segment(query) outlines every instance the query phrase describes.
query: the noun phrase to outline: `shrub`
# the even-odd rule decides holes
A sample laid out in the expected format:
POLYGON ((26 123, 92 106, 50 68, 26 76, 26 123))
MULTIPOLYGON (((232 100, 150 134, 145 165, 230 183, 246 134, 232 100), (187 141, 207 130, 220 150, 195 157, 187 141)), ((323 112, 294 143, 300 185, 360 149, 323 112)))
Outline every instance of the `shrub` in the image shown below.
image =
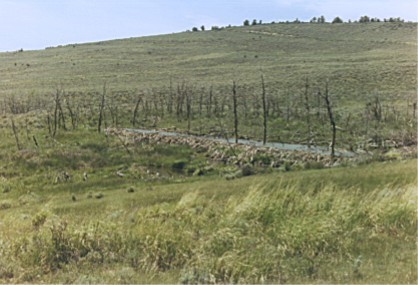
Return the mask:
POLYGON ((10 202, 6 201, 1 201, 0 204, 0 210, 3 210, 8 209, 12 207, 12 204, 10 202))
POLYGON ((183 160, 179 160, 172 163, 171 167, 173 171, 179 172, 183 171, 183 170, 187 164, 187 162, 183 160))
POLYGON ((11 190, 11 186, 9 185, 3 185, 2 188, 3 188, 2 191, 4 193, 9 193, 11 190))
POLYGON ((254 161, 258 161, 262 163, 264 165, 270 165, 271 161, 272 160, 270 156, 261 154, 259 154, 254 157, 254 161))
POLYGON ((212 274, 210 274, 204 270, 200 270, 195 268, 191 269, 187 269, 182 271, 179 282, 182 284, 215 284, 216 279, 215 278, 212 274))
POLYGON ((324 164, 321 162, 309 161, 305 163, 304 168, 307 169, 320 169, 324 168, 324 164))
POLYGON ((32 220, 32 225, 35 229, 39 229, 45 222, 47 218, 48 214, 45 212, 41 212, 37 214, 36 214, 34 218, 32 220))
POLYGON ((104 197, 104 195, 100 192, 96 194, 95 193, 95 198, 98 199, 100 199, 104 197))
POLYGON ((242 174, 242 176, 249 176, 254 174, 255 172, 253 166, 249 164, 245 164, 242 168, 241 170, 242 174))
POLYGON ((285 161, 279 168, 279 170, 283 171, 287 171, 286 172, 291 170, 291 163, 287 161, 285 161))

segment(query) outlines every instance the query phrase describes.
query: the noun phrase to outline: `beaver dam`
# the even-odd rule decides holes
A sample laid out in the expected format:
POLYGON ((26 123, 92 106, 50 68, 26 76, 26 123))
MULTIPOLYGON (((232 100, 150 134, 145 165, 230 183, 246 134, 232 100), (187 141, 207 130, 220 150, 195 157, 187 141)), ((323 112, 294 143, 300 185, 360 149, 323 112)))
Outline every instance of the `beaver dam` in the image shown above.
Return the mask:
POLYGON ((330 152, 327 147, 310 146, 296 144, 274 143, 267 143, 263 146, 262 142, 240 139, 237 144, 227 139, 208 136, 198 136, 164 130, 126 129, 120 129, 108 128, 107 133, 112 135, 116 135, 123 139, 124 143, 128 144, 142 144, 140 143, 150 144, 186 145, 200 153, 205 153, 210 160, 241 166, 247 164, 256 164, 259 166, 269 166, 273 168, 278 168, 285 164, 290 165, 310 163, 313 162, 320 163, 325 167, 330 167, 339 165, 343 162, 347 162, 356 158, 355 154, 351 152, 343 150, 337 150, 335 159, 331 159, 330 152))

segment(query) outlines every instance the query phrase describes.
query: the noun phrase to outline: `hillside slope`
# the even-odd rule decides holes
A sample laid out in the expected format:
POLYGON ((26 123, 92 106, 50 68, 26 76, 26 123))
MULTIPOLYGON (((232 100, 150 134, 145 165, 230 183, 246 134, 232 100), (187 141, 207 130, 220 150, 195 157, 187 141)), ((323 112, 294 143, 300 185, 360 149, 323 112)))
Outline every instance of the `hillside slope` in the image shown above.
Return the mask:
POLYGON ((84 44, 77 44, 36 51, 31 51, 0 53, 0 95, 10 95, 20 93, 42 93, 54 91, 57 86, 61 85, 68 90, 81 90, 98 89, 106 80, 115 90, 131 90, 165 86, 169 85, 170 79, 175 83, 183 81, 200 86, 225 86, 236 80, 239 85, 259 85, 260 74, 264 73, 266 80, 279 89, 291 88, 296 85, 303 87, 303 78, 308 77, 314 81, 322 81, 328 78, 332 82, 335 93, 350 98, 355 95, 376 91, 383 92, 416 91, 417 25, 413 23, 325 24, 303 24, 274 24, 227 28, 220 31, 188 32, 166 35, 126 39, 84 44))

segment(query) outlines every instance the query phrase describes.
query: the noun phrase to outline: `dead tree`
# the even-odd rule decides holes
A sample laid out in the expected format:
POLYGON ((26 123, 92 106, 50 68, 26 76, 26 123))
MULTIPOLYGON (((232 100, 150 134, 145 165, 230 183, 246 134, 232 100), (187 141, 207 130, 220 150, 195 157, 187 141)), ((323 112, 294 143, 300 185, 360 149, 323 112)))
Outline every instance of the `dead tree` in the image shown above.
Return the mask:
POLYGON ((317 94, 316 99, 317 99, 316 114, 318 120, 320 118, 321 110, 321 96, 319 88, 318 87, 318 92, 315 94, 317 94))
POLYGON ((163 91, 159 92, 158 91, 158 96, 160 107, 161 105, 161 109, 159 113, 159 114, 162 120, 164 118, 165 114, 164 108, 165 102, 166 101, 165 96, 163 91))
POLYGON ((117 127, 118 125, 118 116, 119 114, 118 109, 118 105, 114 103, 115 94, 111 94, 114 96, 110 96, 110 97, 107 101, 107 102, 106 106, 109 111, 112 122, 113 125, 117 127))
POLYGON ((204 89, 203 87, 201 91, 200 89, 199 95, 198 106, 198 110, 199 118, 201 118, 202 114, 203 97, 204 89))
POLYGON ((39 148, 39 145, 35 136, 33 135, 32 137, 35 144, 36 148, 39 148))
POLYGON ((191 122, 192 112, 191 107, 192 103, 191 92, 187 92, 187 90, 185 91, 186 103, 186 109, 187 127, 188 133, 190 133, 191 126, 191 122))
POLYGON ((174 97, 172 83, 172 78, 170 77, 169 89, 169 93, 167 103, 167 112, 171 115, 173 111, 173 105, 174 97))
POLYGON ((262 98, 263 116, 263 145, 265 145, 267 141, 267 120, 268 114, 267 115, 266 97, 266 93, 264 79, 263 75, 261 75, 262 93, 262 98))
POLYGON ((187 86, 185 86, 185 82, 183 81, 181 85, 179 84, 178 83, 177 90, 177 94, 176 111, 177 121, 180 122, 183 114, 183 108, 185 96, 187 92, 187 86))
POLYGON ((143 100, 141 100, 142 104, 143 116, 143 121, 145 124, 148 120, 149 111, 149 107, 148 98, 145 96, 143 100))
POLYGON ((213 91, 213 87, 211 86, 209 90, 209 96, 207 98, 206 105, 207 117, 210 118, 212 114, 212 107, 213 91))
POLYGON ((371 105, 372 109, 376 122, 380 122, 382 118, 382 109, 380 101, 378 94, 376 94, 374 100, 373 104, 371 105))
POLYGON ((59 89, 57 89, 55 99, 55 104, 54 121, 55 119, 54 126, 54 136, 58 125, 59 129, 60 128, 62 127, 65 130, 67 130, 66 126, 65 117, 64 113, 62 108, 60 94, 61 96, 61 90, 59 89))
POLYGON ((58 106, 57 102, 58 102, 57 98, 59 95, 57 92, 55 100, 54 117, 53 128, 52 137, 55 137, 57 129, 58 119, 58 115, 59 109, 58 111, 58 106))
POLYGON ((235 139, 235 143, 238 143, 238 123, 237 106, 237 99, 236 88, 236 84, 234 80, 233 82, 233 86, 232 90, 233 94, 233 105, 234 123, 234 129, 235 139))
POLYGON ((307 145, 309 149, 311 146, 311 131, 310 112, 309 93, 309 85, 308 78, 306 78, 305 85, 305 90, 304 94, 305 104, 306 115, 307 131, 307 145))
POLYGON ((22 148, 20 144, 18 134, 17 129, 15 125, 13 117, 11 119, 12 132, 13 131, 16 143, 17 149, 20 151, 22 148))
POLYGON ((220 109, 219 105, 218 98, 217 96, 213 96, 213 114, 216 118, 217 117, 222 114, 220 114, 220 109))
POLYGON ((50 136, 53 136, 51 122, 51 118, 49 112, 47 115, 47 119, 48 131, 50 136))
POLYGON ((25 123, 26 137, 28 141, 30 141, 29 132, 30 134, 29 126, 29 122, 27 117, 25 117, 25 123))
POLYGON ((244 120, 247 121, 248 117, 249 110, 249 106, 247 105, 249 105, 246 99, 247 98, 243 98, 243 100, 241 100, 241 102, 243 113, 244 120))
POLYGON ((329 99, 328 85, 328 81, 327 80, 325 87, 325 93, 323 97, 324 98, 327 109, 330 122, 332 130, 332 134, 331 149, 331 160, 334 160, 335 154, 336 134, 336 125, 333 114, 332 107, 332 106, 329 99))
POLYGON ((70 96, 71 95, 67 94, 64 93, 65 100, 67 109, 70 115, 72 127, 73 130, 75 130, 77 126, 77 114, 74 112, 72 106, 71 108, 70 96))
POLYGON ((142 100, 142 96, 140 95, 138 95, 135 106, 133 113, 132 121, 132 125, 135 129, 136 124, 137 114, 138 114, 139 106, 142 100))
POLYGON ((103 90, 101 98, 101 102, 99 107, 98 124, 98 133, 102 132, 101 131, 102 122, 103 118, 103 113, 105 105, 106 86, 106 81, 103 86, 103 90))

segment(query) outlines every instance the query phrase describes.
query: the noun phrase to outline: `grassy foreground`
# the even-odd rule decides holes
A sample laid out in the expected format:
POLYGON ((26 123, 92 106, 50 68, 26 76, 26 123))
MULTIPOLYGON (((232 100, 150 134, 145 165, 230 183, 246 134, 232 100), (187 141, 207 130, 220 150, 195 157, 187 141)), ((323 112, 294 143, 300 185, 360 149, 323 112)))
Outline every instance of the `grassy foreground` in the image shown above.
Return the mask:
POLYGON ((103 168, 85 182, 75 178, 70 183, 46 184, 47 178, 39 173, 32 176, 6 179, 4 172, 1 179, 3 190, 0 194, 0 277, 1 283, 42 282, 65 283, 297 283, 415 283, 417 279, 416 232, 417 225, 416 204, 416 159, 365 165, 353 168, 341 168, 266 174, 228 181, 214 177, 188 178, 169 183, 136 181, 129 178, 114 178, 103 168))

